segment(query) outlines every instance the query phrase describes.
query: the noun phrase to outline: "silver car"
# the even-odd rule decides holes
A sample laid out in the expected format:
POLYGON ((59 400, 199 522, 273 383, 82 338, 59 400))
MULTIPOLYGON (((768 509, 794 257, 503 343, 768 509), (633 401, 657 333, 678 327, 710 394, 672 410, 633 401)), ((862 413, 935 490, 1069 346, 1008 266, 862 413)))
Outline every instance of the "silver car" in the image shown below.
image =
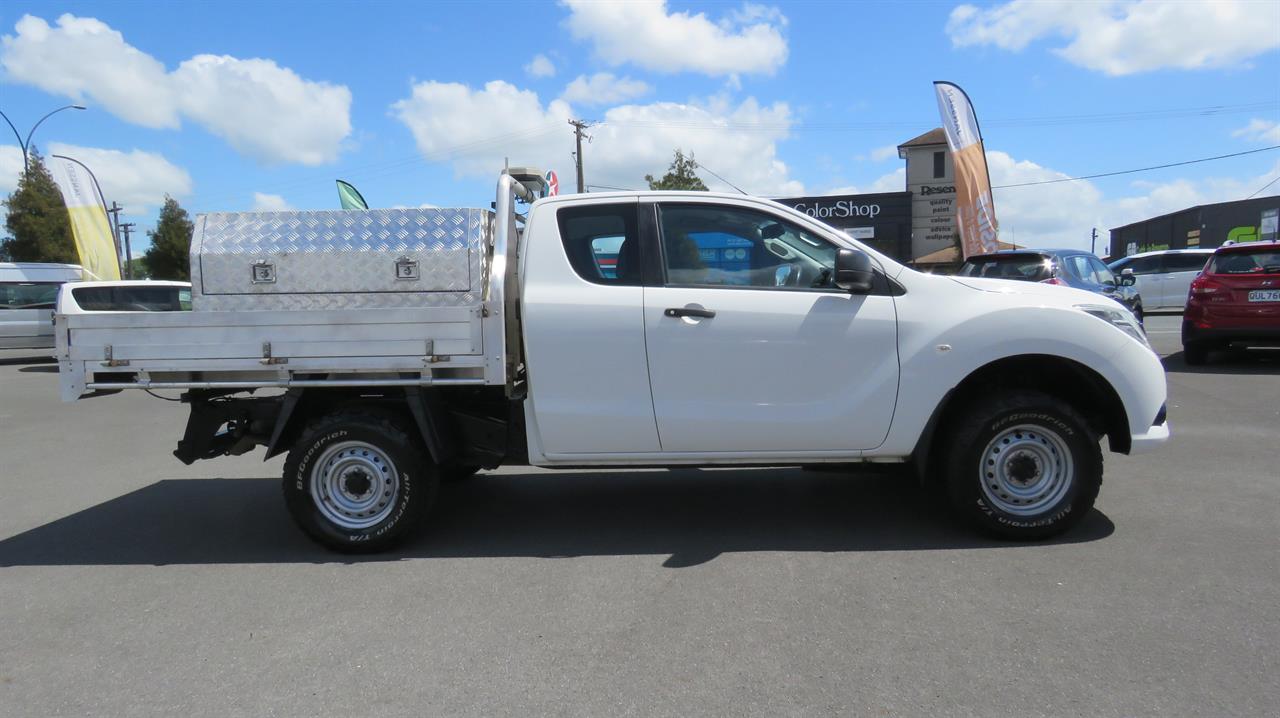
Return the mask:
POLYGON ((1214 250, 1210 248, 1154 251, 1131 255, 1111 262, 1108 266, 1115 274, 1120 275, 1126 270, 1132 270, 1138 291, 1142 298, 1146 310, 1184 310, 1191 282, 1201 271, 1214 250))

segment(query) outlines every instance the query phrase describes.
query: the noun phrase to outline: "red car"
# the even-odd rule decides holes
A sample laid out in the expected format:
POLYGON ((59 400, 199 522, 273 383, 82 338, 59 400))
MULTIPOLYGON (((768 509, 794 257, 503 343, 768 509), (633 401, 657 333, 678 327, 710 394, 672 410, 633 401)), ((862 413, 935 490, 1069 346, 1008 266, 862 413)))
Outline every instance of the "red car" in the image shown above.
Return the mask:
POLYGON ((1192 282, 1182 325, 1182 341, 1186 363, 1192 365, 1204 364, 1211 350, 1225 348, 1230 344, 1257 345, 1280 345, 1280 242, 1270 241, 1222 246, 1211 256, 1204 269, 1192 282))

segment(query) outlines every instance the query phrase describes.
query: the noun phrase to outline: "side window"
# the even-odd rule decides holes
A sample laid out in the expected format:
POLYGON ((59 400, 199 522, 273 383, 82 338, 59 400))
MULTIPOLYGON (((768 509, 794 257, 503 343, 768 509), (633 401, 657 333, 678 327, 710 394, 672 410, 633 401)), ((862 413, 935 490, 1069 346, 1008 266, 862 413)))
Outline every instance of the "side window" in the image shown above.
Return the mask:
POLYGON ((606 285, 637 286, 641 284, 641 250, 637 226, 638 205, 634 202, 625 204, 593 205, 565 208, 558 211, 558 221, 564 249, 572 267, 581 278, 589 282, 606 285))
POLYGON ((1087 256, 1082 255, 1071 255, 1066 258, 1066 265, 1074 276, 1078 279, 1088 282, 1096 282, 1092 269, 1089 265, 1087 256))
POLYGON ((662 246, 667 285, 680 286, 728 286, 795 289, 830 288, 837 248, 826 240, 764 212, 732 207, 688 204, 665 204, 660 206, 662 246))
POLYGON ((1135 275, 1142 275, 1153 274, 1160 271, 1159 256, 1148 256, 1134 259, 1123 268, 1132 269, 1135 275))
POLYGON ((1115 285, 1118 283, 1116 277, 1107 266, 1096 257, 1090 256, 1085 258, 1087 259, 1093 271, 1095 277, 1095 281, 1100 284, 1108 284, 1115 285))
POLYGON ((28 282, 0 283, 0 309, 52 309, 55 304, 60 283, 28 282))
POLYGON ((1204 254, 1190 253, 1179 253, 1165 256, 1165 271, 1170 272, 1197 272, 1203 269, 1208 257, 1204 254))

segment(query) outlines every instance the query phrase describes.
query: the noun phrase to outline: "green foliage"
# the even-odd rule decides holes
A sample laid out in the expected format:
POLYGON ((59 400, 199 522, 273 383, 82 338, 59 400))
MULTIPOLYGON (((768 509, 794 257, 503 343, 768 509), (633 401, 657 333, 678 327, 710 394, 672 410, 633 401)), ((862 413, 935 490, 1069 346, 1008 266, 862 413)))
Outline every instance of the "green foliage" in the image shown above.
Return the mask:
POLYGON ((61 194, 44 164, 43 160, 34 147, 29 149, 29 169, 21 175, 16 189, 4 202, 8 211, 5 227, 9 236, 2 241, 2 250, 10 261, 75 263, 79 261, 66 208, 61 194))
POLYGON ((134 257, 129 264, 129 268, 130 272, 127 273, 130 278, 137 279, 143 279, 152 278, 144 257, 134 257))
POLYGON ((698 166, 692 154, 686 157, 680 149, 675 149, 674 158, 667 173, 660 179, 656 179, 651 175, 646 175, 645 178, 650 190, 685 190, 708 191, 707 187, 694 171, 698 166))
POLYGON ((153 279, 160 279, 188 281, 190 277, 189 252, 194 226, 187 211, 180 207, 177 201, 166 195, 165 202, 161 210, 156 228, 148 233, 152 245, 142 258, 153 279))

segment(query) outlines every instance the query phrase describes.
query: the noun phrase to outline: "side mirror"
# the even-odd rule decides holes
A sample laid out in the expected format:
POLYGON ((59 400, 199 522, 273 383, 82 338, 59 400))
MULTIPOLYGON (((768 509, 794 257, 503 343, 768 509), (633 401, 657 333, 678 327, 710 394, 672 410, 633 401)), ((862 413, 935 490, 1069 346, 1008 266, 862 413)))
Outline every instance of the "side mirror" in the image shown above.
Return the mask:
POLYGON ((1120 286, 1133 286, 1136 282, 1136 278, 1132 269, 1130 268, 1126 268, 1121 271, 1120 282, 1120 286))
POLYGON ((862 251, 853 249, 839 249, 835 259, 834 285, 853 294, 869 294, 873 287, 874 273, 870 257, 862 251))

